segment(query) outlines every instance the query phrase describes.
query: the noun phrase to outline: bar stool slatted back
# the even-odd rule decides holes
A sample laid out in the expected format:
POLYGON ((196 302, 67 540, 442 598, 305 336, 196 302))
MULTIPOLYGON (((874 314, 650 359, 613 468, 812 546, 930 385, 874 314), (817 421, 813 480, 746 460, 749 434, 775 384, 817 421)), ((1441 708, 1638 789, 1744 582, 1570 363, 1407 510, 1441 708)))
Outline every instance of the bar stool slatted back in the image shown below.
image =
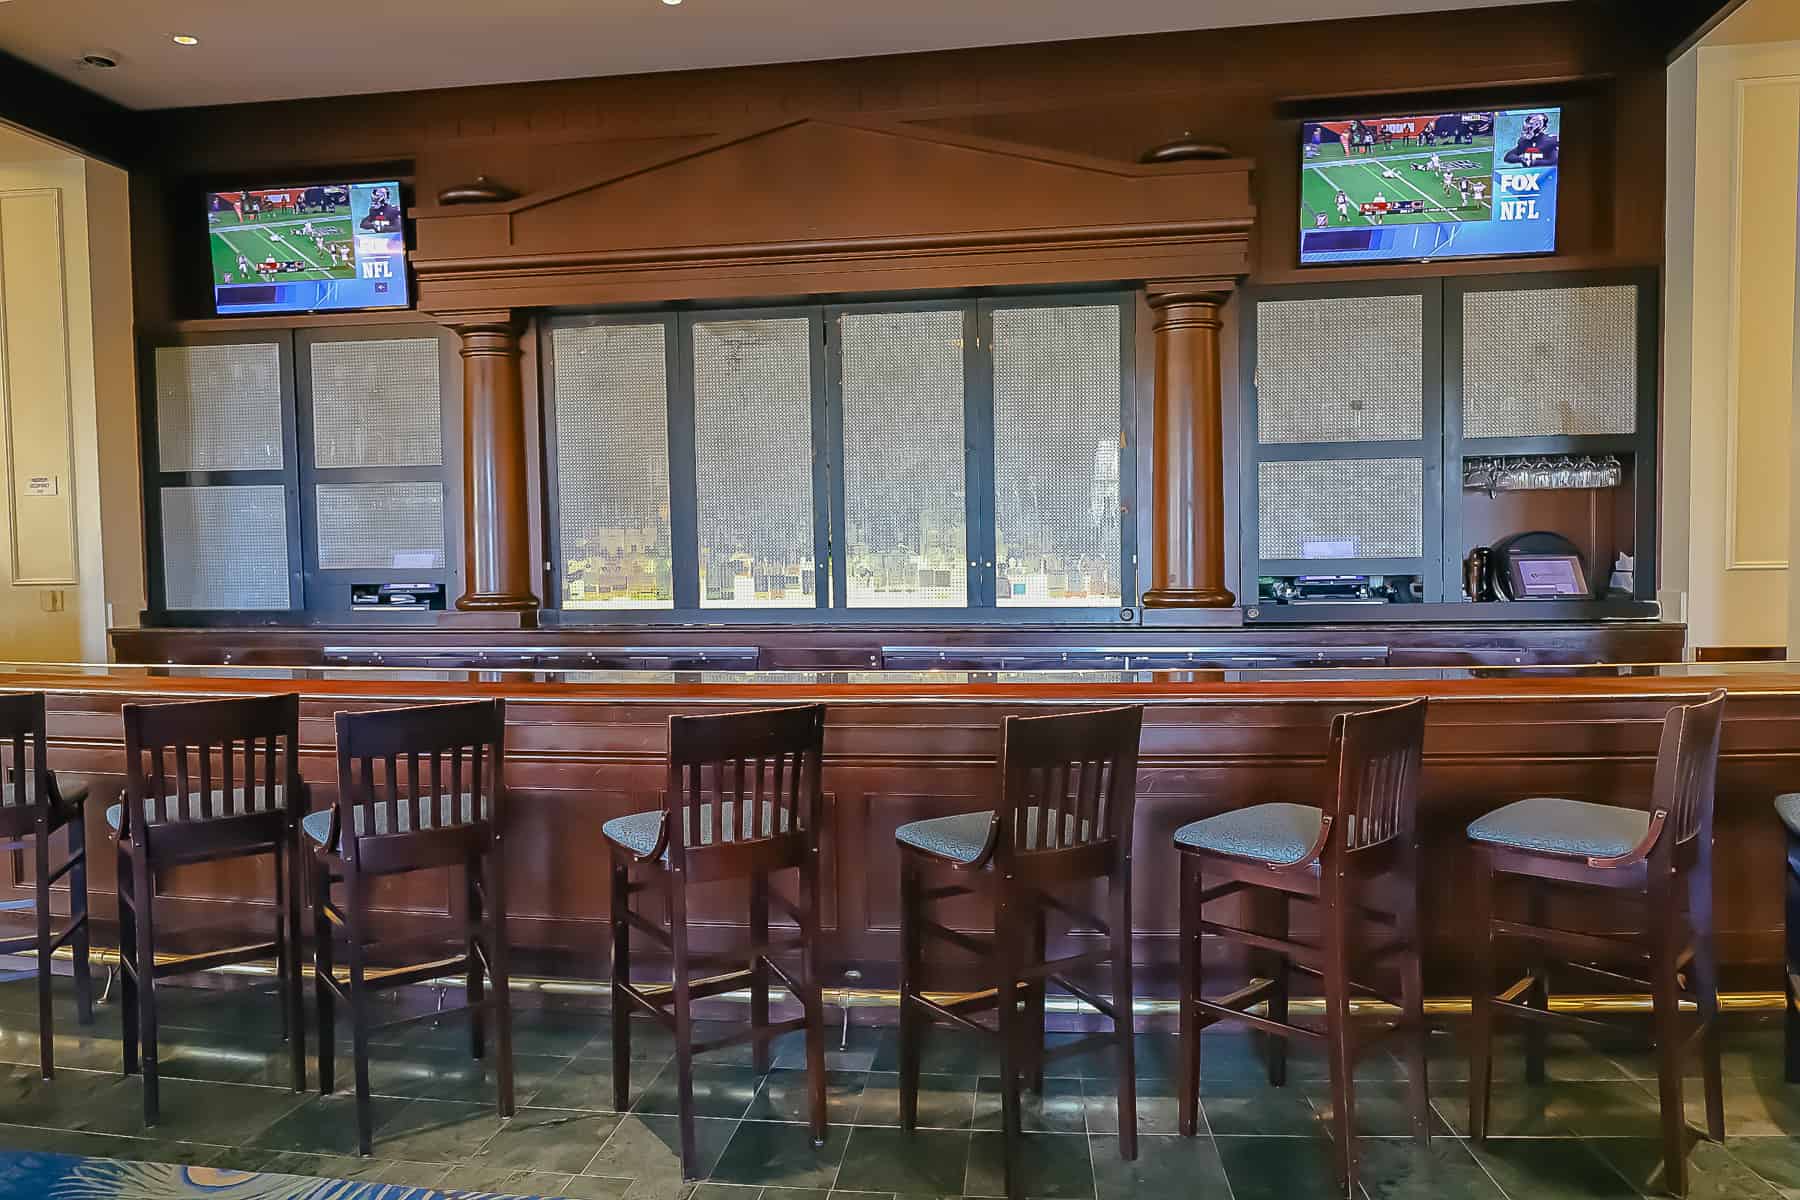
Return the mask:
POLYGON ((87 896, 84 803, 88 792, 85 786, 62 788, 48 766, 45 697, 43 693, 0 694, 0 850, 22 851, 29 841, 34 852, 33 868, 35 933, 0 941, 0 954, 37 953, 40 1071, 46 1080, 54 1074, 51 955, 63 944, 72 946, 78 1022, 83 1025, 93 1024, 93 996, 89 966, 89 924, 87 896), (51 933, 50 887, 67 876, 69 883, 69 916, 60 933, 51 933), (51 835, 67 827, 67 855, 60 867, 50 867, 51 835))
POLYGON ((333 1090, 335 1001, 345 999, 351 1010, 359 1148, 364 1155, 372 1151, 373 1130, 369 1078, 369 993, 460 973, 466 978, 464 1009, 471 1014, 471 1057, 486 1057, 486 1017, 494 1017, 499 1115, 512 1116, 514 1102, 503 839, 506 822, 504 701, 496 699, 336 714, 339 793, 332 809, 308 815, 303 828, 315 844, 313 890, 321 1094, 333 1090), (464 871, 463 952, 450 958, 370 972, 369 886, 379 876, 446 867, 464 871), (333 930, 340 927, 346 933, 348 971, 341 979, 334 966, 333 930), (344 884, 345 904, 332 902, 331 886, 344 884))
POLYGON ((155 979, 275 956, 282 1001, 283 1030, 291 1053, 294 1091, 305 1089, 304 1035, 300 985, 300 885, 296 815, 306 809, 306 791, 298 769, 299 697, 293 693, 273 696, 122 706, 127 782, 122 803, 109 807, 105 818, 118 835, 122 1010, 125 1072, 143 1071, 146 1124, 156 1125, 159 1115, 155 979), (174 866, 266 853, 274 855, 276 926, 274 940, 156 962, 154 915, 157 873, 174 866))
POLYGON ((1323 1040, 1328 1054, 1338 1185, 1355 1195, 1359 1162, 1354 1110, 1356 1060, 1382 1035, 1407 1034, 1408 1108, 1414 1139, 1428 1143, 1432 1118, 1428 1095, 1418 894, 1421 848, 1416 821, 1428 703, 1423 699, 1372 710, 1338 714, 1332 719, 1324 777, 1328 791, 1320 806, 1270 802, 1233 810, 1183 826, 1173 837, 1182 859, 1180 961, 1181 978, 1179 1127, 1186 1137, 1197 1133, 1202 1029, 1221 1020, 1239 1020, 1270 1035, 1268 1078, 1275 1087, 1286 1082, 1286 1042, 1296 1037, 1323 1040), (1256 979, 1226 995, 1206 997, 1201 949, 1203 934, 1245 945, 1261 960, 1256 979), (1386 963, 1397 978, 1399 1020, 1379 1030, 1357 1031, 1349 1023, 1352 991, 1385 996, 1362 974, 1386 963), (1321 978, 1327 1007, 1323 1031, 1288 1023, 1289 974, 1296 968, 1321 978), (1318 901, 1320 936, 1316 944, 1290 940, 1288 910, 1293 897, 1318 901), (1247 898, 1249 923, 1240 927, 1204 917, 1205 905, 1241 893, 1247 898), (1266 1017, 1248 1010, 1266 1002, 1266 1017), (1367 937, 1370 925, 1386 936, 1367 937))
POLYGON ((819 979, 820 841, 825 820, 821 775, 826 710, 822 704, 717 715, 671 717, 666 784, 660 808, 612 819, 602 827, 612 857, 613 1055, 614 1104, 620 1112, 630 1107, 631 1013, 640 1008, 673 1032, 683 1175, 691 1179, 705 1174, 696 1149, 693 1056, 749 1041, 758 1073, 770 1069, 770 1041, 787 1032, 804 1029, 812 1137, 822 1146, 827 1136, 823 1009, 819 979), (751 947, 704 956, 691 949, 687 889, 692 884, 741 878, 750 881, 751 947), (746 986, 751 990, 750 1028, 707 1043, 694 1041, 692 1002, 746 986), (670 951, 674 978, 668 989, 647 988, 631 981, 631 935, 636 930, 670 951), (783 983, 803 1008, 799 1018, 770 1022, 769 988, 772 975, 783 983), (670 920, 667 931, 632 908, 632 897, 647 890, 663 892, 670 920), (770 903, 780 906, 799 928, 796 937, 772 939, 769 932, 770 903), (771 874, 788 869, 798 871, 796 898, 792 904, 771 888, 771 874), (748 960, 744 968, 701 980, 692 976, 698 966, 748 960), (798 974, 781 964, 781 956, 799 956, 798 974), (634 869, 647 878, 633 883, 634 869))
POLYGON ((1477 862, 1476 913, 1479 929, 1470 1072, 1470 1132, 1478 1142, 1488 1136, 1492 1022, 1501 1013, 1527 1021, 1526 1078, 1531 1084, 1544 1081, 1545 1026, 1556 1023, 1608 1032, 1604 1024, 1551 1009, 1547 953, 1557 951, 1566 967, 1642 987, 1653 999, 1666 1186, 1678 1196, 1686 1190, 1686 1139, 1682 1092, 1681 992, 1686 988, 1696 1005, 1708 1134, 1716 1141, 1725 1137, 1718 1023, 1718 968, 1713 942, 1713 809, 1726 691, 1669 708, 1664 717, 1647 809, 1546 796, 1517 801, 1480 817, 1467 828, 1477 862), (1553 927, 1546 918, 1549 888, 1560 884, 1641 895, 1648 929, 1634 937, 1607 936, 1553 927), (1531 960, 1525 977, 1498 995, 1492 991, 1497 937, 1526 941, 1531 960), (1497 890, 1503 878, 1520 884, 1527 905, 1523 920, 1495 917, 1497 890), (1648 971, 1648 981, 1595 965, 1603 961, 1648 971))
POLYGON ((913 822, 895 831, 902 862, 902 965, 900 1025, 901 1123, 908 1130, 916 1127, 924 1025, 935 1019, 999 1037, 1001 1052, 1005 1179, 1009 1198, 1025 1195, 1021 1087, 1026 1078, 1041 1092, 1045 1061, 1109 1045, 1116 1050, 1120 1154, 1129 1161, 1137 1155, 1131 954, 1131 858, 1142 706, 1079 713, 1004 719, 998 803, 995 810, 913 822), (991 965, 991 989, 953 1002, 927 996, 924 945, 927 936, 982 958, 991 965), (1112 1021, 1112 1029, 1046 1051, 1044 1044, 1046 1000, 1050 984, 1079 999, 1112 1021), (954 930, 930 918, 930 905, 978 891, 978 882, 992 892, 994 935, 986 939, 954 930), (1048 954, 1046 919, 1052 909, 1098 935, 1098 947, 1052 960, 1048 954), (1102 877, 1109 882, 1105 918, 1081 910, 1058 891, 1102 877), (1099 994, 1077 976, 1110 962, 1110 997, 1099 994), (926 888, 925 873, 943 869, 970 881, 926 888), (969 1015, 995 1009, 996 1027, 982 1026, 969 1015))

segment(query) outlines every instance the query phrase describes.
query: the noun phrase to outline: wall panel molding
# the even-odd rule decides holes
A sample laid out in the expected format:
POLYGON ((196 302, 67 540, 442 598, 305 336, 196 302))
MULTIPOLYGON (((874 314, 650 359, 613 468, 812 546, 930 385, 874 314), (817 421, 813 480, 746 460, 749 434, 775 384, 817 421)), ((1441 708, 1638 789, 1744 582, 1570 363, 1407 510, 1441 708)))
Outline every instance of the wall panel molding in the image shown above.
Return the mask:
MULTIPOLYGON (((1786 521, 1779 528, 1745 519, 1759 494, 1766 494, 1769 472, 1750 469, 1761 446, 1785 468, 1789 442, 1788 429, 1770 427, 1770 416, 1778 411, 1785 417, 1792 404, 1791 386, 1785 394, 1763 377, 1787 377, 1788 355, 1770 356, 1782 369, 1754 372, 1745 380, 1746 336, 1758 347, 1768 332, 1754 326, 1769 300, 1745 296, 1763 271, 1787 272, 1787 285, 1763 290, 1780 293, 1792 305, 1794 156, 1768 153, 1766 140, 1758 136, 1774 126, 1793 127, 1789 110, 1800 106, 1800 75, 1784 74, 1733 80, 1730 203, 1730 257, 1726 344, 1725 570, 1730 571, 1786 571, 1786 521), (1747 538, 1764 544, 1746 545, 1747 538)), ((1790 326, 1786 312, 1769 313, 1770 325, 1790 326)))
POLYGON ((30 188, 0 191, 0 414, 0 453, 4 458, 9 499, 5 509, 9 572, 12 586, 78 587, 76 510, 73 497, 74 437, 62 194, 58 188, 30 188), (48 474, 56 479, 55 495, 29 495, 28 478, 48 474), (61 537, 47 536, 52 523, 61 530, 61 537))

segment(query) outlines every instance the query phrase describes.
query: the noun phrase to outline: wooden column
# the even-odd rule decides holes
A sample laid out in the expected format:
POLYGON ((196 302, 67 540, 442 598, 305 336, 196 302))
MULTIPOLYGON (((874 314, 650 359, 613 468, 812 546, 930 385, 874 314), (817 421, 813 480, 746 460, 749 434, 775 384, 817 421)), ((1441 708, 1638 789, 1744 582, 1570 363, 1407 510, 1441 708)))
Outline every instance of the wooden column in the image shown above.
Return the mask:
POLYGON ((1153 285, 1147 300, 1154 313, 1155 363, 1153 472, 1153 525, 1149 587, 1141 601, 1146 608, 1224 608, 1237 602, 1225 582, 1220 309, 1229 297, 1223 292, 1176 288, 1160 290, 1153 285))
POLYGON ((459 334, 464 368, 464 592, 456 601, 457 609, 475 612, 536 612, 540 604, 532 585, 527 451, 518 322, 510 311, 449 316, 444 321, 459 334))

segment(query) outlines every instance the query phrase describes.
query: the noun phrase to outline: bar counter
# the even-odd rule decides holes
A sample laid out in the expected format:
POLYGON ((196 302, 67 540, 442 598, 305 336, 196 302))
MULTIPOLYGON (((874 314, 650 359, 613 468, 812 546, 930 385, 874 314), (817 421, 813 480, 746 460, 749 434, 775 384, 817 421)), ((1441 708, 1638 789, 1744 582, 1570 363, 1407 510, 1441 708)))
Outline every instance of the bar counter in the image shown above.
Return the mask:
MULTIPOLYGON (((1183 822, 1258 800, 1317 803, 1330 719, 1337 712, 1415 696, 1431 697, 1421 818, 1426 834, 1427 989, 1437 996, 1467 996, 1464 826, 1481 813, 1517 798, 1550 794, 1632 805, 1645 803, 1663 713, 1673 698, 1730 690, 1719 778, 1717 824, 1717 936, 1728 990, 1769 990, 1779 981, 1783 840, 1770 803, 1779 792, 1800 789, 1800 663, 996 674, 947 672, 485 672, 369 669, 0 665, 0 689, 47 692, 51 765, 64 780, 88 783, 92 900, 100 944, 112 945, 115 861, 102 812, 123 786, 122 703, 296 691, 302 696, 302 770, 316 808, 335 800, 334 712, 497 695, 507 700, 509 929, 521 972, 604 979, 608 900, 601 822, 658 804, 669 715, 805 702, 829 704, 826 763, 825 980, 828 987, 859 970, 865 987, 890 986, 899 949, 895 827, 908 821, 989 807, 1002 718, 1057 707, 1146 703, 1134 853, 1134 932, 1140 996, 1170 996, 1178 879, 1169 837, 1183 822)), ((163 880, 158 905, 178 927, 218 925, 272 899, 268 864, 255 861, 178 869, 163 880)), ((436 873, 377 889, 382 937, 430 936, 452 910, 450 880, 436 873)), ((745 896, 723 884, 695 895, 689 911, 707 924, 703 945, 725 945, 745 932, 745 896)), ((1597 932, 1578 900, 1550 913, 1554 923, 1597 932)), ((28 877, 15 871, 0 899, 28 898, 28 877)))

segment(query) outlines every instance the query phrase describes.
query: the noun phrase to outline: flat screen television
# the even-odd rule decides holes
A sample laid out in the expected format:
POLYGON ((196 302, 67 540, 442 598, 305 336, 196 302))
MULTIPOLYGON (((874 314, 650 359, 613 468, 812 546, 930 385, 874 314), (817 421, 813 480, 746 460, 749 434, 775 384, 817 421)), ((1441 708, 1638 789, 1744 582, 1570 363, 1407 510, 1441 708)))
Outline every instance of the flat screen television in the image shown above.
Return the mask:
POLYGON ((215 308, 220 315, 408 307, 410 303, 400 186, 394 180, 262 188, 207 193, 207 214, 215 308))
POLYGON ((1561 109, 1539 106, 1494 111, 1438 113, 1307 122, 1302 124, 1300 210, 1300 261, 1312 265, 1546 254, 1555 251, 1561 109))

